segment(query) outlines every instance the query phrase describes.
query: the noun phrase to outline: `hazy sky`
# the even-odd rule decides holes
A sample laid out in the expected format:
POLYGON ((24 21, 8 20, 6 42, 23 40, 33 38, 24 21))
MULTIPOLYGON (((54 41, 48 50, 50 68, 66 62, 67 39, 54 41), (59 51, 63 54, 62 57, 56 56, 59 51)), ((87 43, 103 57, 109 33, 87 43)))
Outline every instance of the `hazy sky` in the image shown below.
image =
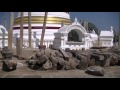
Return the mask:
MULTIPOLYGON (((91 22, 96 25, 99 30, 109 30, 111 25, 112 26, 113 26, 116 31, 120 30, 119 29, 119 19, 120 21, 119 16, 119 12, 70 12, 71 21, 72 19, 73 21, 75 17, 78 18, 79 22, 81 20, 89 20, 87 21, 91 22)), ((8 20, 9 16, 9 12, 3 12, 5 13, 1 12, 0 13, 0 24, 2 24, 3 19, 2 21, 2 19, 4 15, 7 19, 8 20)), ((8 27, 8 23, 9 21, 7 21, 7 29, 8 27)))

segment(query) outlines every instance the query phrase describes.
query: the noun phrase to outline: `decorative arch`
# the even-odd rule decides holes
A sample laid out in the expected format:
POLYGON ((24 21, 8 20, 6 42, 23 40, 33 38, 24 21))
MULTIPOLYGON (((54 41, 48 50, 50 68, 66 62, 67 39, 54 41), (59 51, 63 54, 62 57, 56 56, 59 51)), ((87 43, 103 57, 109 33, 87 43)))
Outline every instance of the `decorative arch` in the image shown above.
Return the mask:
MULTIPOLYGON (((74 31, 77 33, 78 36, 78 39, 77 40, 73 37, 74 39, 73 40, 74 42, 82 42, 83 41, 84 35, 85 35, 86 31, 84 27, 80 25, 71 25, 66 28, 65 33, 67 33, 67 41, 70 41, 69 38, 70 38, 69 33, 70 33, 74 31)), ((71 40, 72 41, 72 40, 71 40)))
POLYGON ((7 32, 7 31, 5 27, 1 25, 0 24, 0 29, 3 29, 6 34, 7 32))
POLYGON ((65 32, 68 33, 72 30, 77 30, 77 32, 81 32, 83 34, 87 33, 86 32, 85 28, 83 26, 79 25, 70 25, 66 30, 65 32))

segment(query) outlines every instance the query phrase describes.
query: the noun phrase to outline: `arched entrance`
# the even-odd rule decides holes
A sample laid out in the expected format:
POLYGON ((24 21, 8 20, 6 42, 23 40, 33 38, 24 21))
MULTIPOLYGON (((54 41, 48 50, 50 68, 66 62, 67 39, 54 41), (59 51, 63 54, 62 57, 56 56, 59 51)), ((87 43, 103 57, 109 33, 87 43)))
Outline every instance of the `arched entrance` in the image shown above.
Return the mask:
POLYGON ((68 42, 82 42, 84 37, 84 33, 82 32, 78 29, 73 29, 69 31, 68 34, 68 42))
POLYGON ((68 28, 66 29, 68 30, 66 30, 68 34, 67 38, 67 42, 83 42, 84 36, 84 35, 86 32, 86 31, 82 26, 78 25, 73 25, 68 28))
POLYGON ((78 33, 74 30, 71 30, 68 34, 68 42, 72 42, 71 41, 75 42, 79 42, 79 37, 78 33))

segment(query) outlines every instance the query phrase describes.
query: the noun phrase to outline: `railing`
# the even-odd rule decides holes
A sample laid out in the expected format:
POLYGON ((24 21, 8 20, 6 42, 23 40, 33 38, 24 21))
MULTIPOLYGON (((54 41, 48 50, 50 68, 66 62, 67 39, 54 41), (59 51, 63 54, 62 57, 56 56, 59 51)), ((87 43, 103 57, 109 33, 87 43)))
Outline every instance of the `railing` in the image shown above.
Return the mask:
POLYGON ((66 42, 66 45, 84 45, 85 42, 66 42))
MULTIPOLYGON (((40 44, 40 39, 39 41, 35 42, 37 41, 32 41, 31 43, 31 47, 34 48, 38 48, 38 47, 40 44)), ((49 48, 49 45, 53 44, 53 41, 49 40, 47 41, 43 41, 43 45, 47 46, 45 47, 48 48, 49 48)), ((23 41, 23 47, 28 48, 29 46, 29 41, 27 40, 28 41, 23 41)))

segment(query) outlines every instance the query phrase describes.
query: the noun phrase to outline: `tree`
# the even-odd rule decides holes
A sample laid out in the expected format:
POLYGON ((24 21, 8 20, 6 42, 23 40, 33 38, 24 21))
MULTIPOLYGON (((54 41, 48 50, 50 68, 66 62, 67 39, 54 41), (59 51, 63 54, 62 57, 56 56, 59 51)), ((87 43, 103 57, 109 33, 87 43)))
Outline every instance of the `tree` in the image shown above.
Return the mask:
POLYGON ((114 32, 114 38, 113 42, 115 43, 119 41, 119 35, 115 32, 117 31, 113 30, 114 32))
POLYGON ((99 31, 95 24, 94 24, 90 22, 88 24, 88 29, 90 33, 93 29, 95 31, 97 35, 99 35, 99 31))

